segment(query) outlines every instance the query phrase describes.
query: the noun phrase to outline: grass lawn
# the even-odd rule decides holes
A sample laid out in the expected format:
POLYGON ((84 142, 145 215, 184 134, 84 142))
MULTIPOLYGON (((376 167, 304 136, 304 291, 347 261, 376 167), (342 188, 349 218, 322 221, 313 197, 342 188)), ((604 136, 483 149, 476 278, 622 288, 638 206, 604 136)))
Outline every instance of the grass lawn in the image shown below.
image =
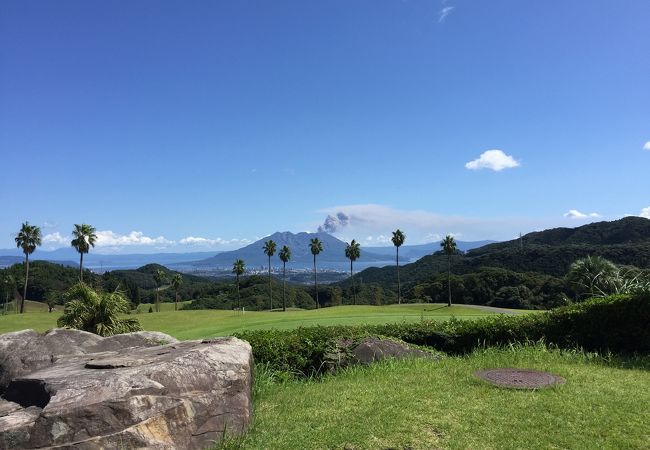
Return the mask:
MULTIPOLYGON (((381 306, 343 306, 311 310, 269 311, 237 313, 232 311, 218 310, 196 310, 174 311, 173 303, 163 303, 160 313, 141 312, 135 315, 146 330, 162 331, 180 339, 194 339, 224 335, 247 329, 266 329, 270 328, 289 329, 301 326, 349 324, 376 324, 405 321, 418 321, 423 319, 446 320, 452 316, 471 319, 496 313, 465 306, 448 306, 436 304, 416 304, 381 306)), ((42 312, 28 312, 22 315, 14 314, 0 316, 0 333, 30 328, 42 331, 55 327, 62 307, 52 313, 42 312)), ((141 305, 141 311, 148 311, 149 305, 141 305)))
POLYGON ((425 360, 389 361, 362 368, 354 368, 321 380, 277 382, 261 369, 256 375, 256 393, 254 423, 250 433, 242 440, 228 442, 221 448, 264 449, 528 449, 650 449, 650 358, 635 361, 636 368, 626 368, 600 357, 574 352, 551 351, 542 346, 480 350, 467 357, 447 357, 440 361, 425 360), (536 391, 518 391, 492 387, 471 375, 480 368, 517 367, 550 371, 567 379, 566 385, 536 391))

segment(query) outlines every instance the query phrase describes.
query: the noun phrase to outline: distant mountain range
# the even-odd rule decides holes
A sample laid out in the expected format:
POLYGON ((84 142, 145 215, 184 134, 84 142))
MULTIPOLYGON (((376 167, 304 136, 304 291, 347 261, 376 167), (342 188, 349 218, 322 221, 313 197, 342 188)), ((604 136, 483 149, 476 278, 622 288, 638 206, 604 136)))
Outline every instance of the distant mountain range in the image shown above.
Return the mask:
MULTIPOLYGON (((268 257, 264 254, 262 249, 265 241, 272 240, 277 244, 277 251, 286 244, 292 251, 291 268, 310 268, 313 264, 313 256, 310 251, 310 239, 319 238, 323 243, 323 251, 317 257, 317 263, 319 268, 338 270, 346 270, 350 262, 345 257, 346 243, 331 235, 323 232, 315 233, 305 233, 277 232, 240 249, 221 253, 212 257, 191 264, 195 267, 230 268, 236 259, 243 259, 249 268, 257 266, 268 266, 268 257)), ((360 259, 355 264, 362 267, 375 266, 385 266, 394 262, 395 254, 395 246, 384 247, 362 247, 360 259)), ((439 242, 426 244, 409 246, 405 245, 400 248, 400 258, 405 262, 415 260, 439 250, 439 242)), ((476 242, 458 242, 459 249, 464 250, 472 249, 495 241, 480 241, 476 242)), ((272 259, 272 266, 279 267, 281 263, 277 254, 272 259)))
MULTIPOLYGON (((644 269, 650 269, 650 220, 639 217, 627 217, 619 220, 598 222, 574 228, 558 228, 526 234, 519 239, 485 245, 468 251, 464 256, 453 257, 451 262, 452 272, 458 275, 472 273, 486 267, 500 268, 518 272, 538 273, 555 277, 563 277, 567 272, 571 263, 588 255, 604 257, 617 264, 632 266, 644 269)), ((432 279, 436 274, 447 270, 447 257, 443 254, 430 254, 410 264, 406 264, 399 270, 403 284, 407 286, 432 279)), ((393 288, 396 278, 396 269, 392 266, 380 268, 368 268, 357 275, 367 282, 374 282, 393 288)))
MULTIPOLYGON (((416 245, 404 245, 400 247, 400 259, 404 261, 414 261, 424 256, 429 255, 441 250, 440 241, 431 243, 416 245)), ((485 240, 481 241, 456 241, 457 249, 464 252, 498 242, 491 240, 485 240)), ((395 253, 395 249, 394 245, 389 247, 366 247, 367 251, 377 254, 389 256, 394 259, 395 253)))
MULTIPOLYGON (((213 256, 216 252, 168 253, 142 254, 123 254, 115 255, 99 254, 92 251, 84 256, 84 267, 100 272, 108 270, 137 268, 152 263, 164 265, 173 265, 189 261, 194 261, 213 256)), ((37 250, 30 256, 30 260, 41 260, 66 265, 78 265, 79 255, 73 248, 62 248, 53 251, 37 250)), ((0 268, 24 261, 24 255, 19 248, 13 249, 0 249, 0 268)))
MULTIPOLYGON (((292 257, 288 267, 294 269, 312 268, 313 258, 309 249, 310 239, 317 237, 322 241, 324 250, 317 258, 318 266, 323 269, 346 270, 349 264, 344 254, 346 243, 327 233, 305 233, 277 232, 271 235, 237 250, 221 252, 167 253, 143 254, 98 254, 92 250, 84 256, 84 267, 99 272, 121 269, 132 269, 151 264, 159 264, 179 270, 212 269, 230 270, 234 260, 240 258, 244 260, 249 268, 268 266, 268 260, 262 249, 265 241, 271 239, 278 245, 277 253, 284 244, 292 249, 292 257)), ((361 257, 356 264, 358 268, 389 265, 395 261, 395 246, 384 247, 362 247, 361 257)), ((42 260, 68 266, 78 265, 79 254, 72 248, 62 248, 51 251, 39 249, 29 258, 33 260, 42 260)), ((418 245, 403 245, 400 249, 400 260, 405 263, 411 262, 439 250, 439 242, 418 245)), ((0 268, 23 262, 24 256, 19 248, 0 249, 0 268)), ((458 241, 458 249, 465 251, 477 248, 495 241, 462 242, 458 241)), ((273 267, 281 267, 281 262, 277 254, 272 259, 273 267)))

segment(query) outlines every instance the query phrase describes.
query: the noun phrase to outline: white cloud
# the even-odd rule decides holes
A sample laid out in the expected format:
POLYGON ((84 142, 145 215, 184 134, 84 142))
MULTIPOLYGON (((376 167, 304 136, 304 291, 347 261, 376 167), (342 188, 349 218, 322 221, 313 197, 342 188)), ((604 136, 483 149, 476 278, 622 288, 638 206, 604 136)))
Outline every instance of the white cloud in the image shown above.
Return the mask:
MULTIPOLYGON (((507 239, 515 232, 526 232, 541 221, 534 218, 521 218, 505 217, 497 219, 444 215, 422 210, 404 210, 376 204, 357 204, 340 206, 323 209, 318 212, 326 215, 325 222, 320 225, 320 229, 346 241, 357 238, 377 246, 377 240, 383 240, 382 245, 390 245, 391 232, 399 228, 407 235, 406 245, 411 245, 438 241, 443 236, 450 234, 469 241, 487 239, 507 239), (372 240, 364 237, 372 236, 372 240)), ((557 220, 550 225, 558 225, 557 220)))
POLYGON ((649 207, 643 208, 638 216, 650 219, 650 205, 649 207))
POLYGON ((562 215, 566 218, 580 220, 591 218, 598 218, 603 217, 599 214, 594 212, 590 213, 583 213, 575 209, 572 209, 562 215))
POLYGON ((448 0, 442 0, 441 5, 442 3, 442 7, 439 12, 439 17, 438 22, 441 23, 445 22, 446 19, 451 13, 455 8, 454 6, 449 6, 448 4, 448 0))
POLYGON ((441 9, 439 13, 439 23, 443 23, 446 19, 449 14, 453 11, 455 7, 451 6, 446 6, 441 9))
POLYGON ((650 151, 650 141, 648 141, 644 144, 643 149, 645 150, 650 151))
POLYGON ((465 164, 465 168, 470 170, 489 169, 497 172, 504 169, 513 168, 520 166, 520 163, 511 156, 505 154, 502 150, 494 149, 486 151, 480 155, 480 157, 465 164))
POLYGON ((392 245, 391 237, 381 234, 382 235, 374 236, 370 235, 365 238, 365 244, 369 246, 379 246, 392 245))
POLYGON ((430 233, 425 236, 424 235, 423 242, 426 243, 437 242, 441 240, 442 238, 442 236, 440 234, 436 233, 430 233))
POLYGON ((56 232, 45 235, 42 239, 43 244, 46 249, 54 249, 59 248, 70 245, 71 238, 67 236, 62 236, 59 232, 56 232))
POLYGON ((189 236, 181 239, 179 243, 183 245, 194 246, 208 247, 225 246, 237 244, 242 245, 246 245, 251 243, 252 241, 248 239, 238 239, 236 238, 228 240, 219 237, 215 239, 201 237, 189 236))
POLYGON ((139 231, 131 231, 129 234, 122 235, 109 230, 95 232, 97 235, 96 246, 101 247, 141 246, 165 246, 174 244, 174 241, 166 239, 162 236, 152 238, 139 231))

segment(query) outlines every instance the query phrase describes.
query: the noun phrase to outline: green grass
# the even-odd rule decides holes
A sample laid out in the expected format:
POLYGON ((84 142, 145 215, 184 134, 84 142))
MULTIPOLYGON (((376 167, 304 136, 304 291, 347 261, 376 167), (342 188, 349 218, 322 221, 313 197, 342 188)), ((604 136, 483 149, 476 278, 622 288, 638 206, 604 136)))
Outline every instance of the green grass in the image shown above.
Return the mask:
MULTIPOLYGON (((140 313, 148 313, 150 307, 155 309, 155 305, 146 303, 148 304, 143 303, 138 305, 137 310, 140 313)), ((175 306, 174 303, 161 303, 160 308, 161 312, 174 311, 175 306)), ((191 303, 189 300, 185 302, 179 302, 179 308, 182 308, 183 304, 191 303)))
POLYGON ((257 370, 254 423, 250 433, 244 439, 227 442, 222 448, 263 449, 480 449, 633 449, 650 448, 650 358, 636 361, 636 368, 626 368, 608 359, 576 352, 563 352, 536 346, 502 350, 492 349, 477 351, 466 357, 448 357, 440 361, 425 360, 389 361, 367 367, 355 368, 319 380, 276 382, 263 370, 257 370), (493 387, 475 378, 472 373, 480 368, 517 367, 549 371, 566 378, 566 385, 535 391, 518 391, 493 387))
MULTIPOLYGON (((450 308, 443 305, 431 304, 416 304, 381 306, 345 306, 325 308, 318 310, 304 310, 247 312, 243 314, 224 310, 196 310, 174 311, 172 303, 162 304, 161 313, 142 312, 135 315, 146 330, 162 331, 180 339, 194 339, 233 334, 237 331, 274 328, 287 329, 313 325, 376 324, 405 321, 418 321, 423 319, 446 320, 453 316, 468 319, 482 317, 495 313, 464 306, 454 306, 450 308)), ((0 333, 30 328, 42 331, 55 327, 57 318, 61 315, 62 307, 58 305, 58 310, 52 313, 42 312, 27 313, 22 315, 12 314, 0 317, 0 333)), ((148 311, 149 305, 141 305, 142 310, 148 311)))

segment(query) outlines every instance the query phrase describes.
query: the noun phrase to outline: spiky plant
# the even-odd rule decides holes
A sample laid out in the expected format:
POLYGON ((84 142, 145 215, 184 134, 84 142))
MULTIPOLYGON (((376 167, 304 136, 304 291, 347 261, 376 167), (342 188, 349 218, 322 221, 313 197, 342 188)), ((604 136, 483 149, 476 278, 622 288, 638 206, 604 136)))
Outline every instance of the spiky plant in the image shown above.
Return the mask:
POLYGON ((138 320, 134 318, 122 318, 121 315, 129 312, 129 300, 119 291, 108 293, 95 291, 84 283, 78 283, 69 289, 64 296, 66 301, 63 314, 57 321, 58 326, 72 328, 90 332, 102 336, 106 336, 143 330, 138 320))

